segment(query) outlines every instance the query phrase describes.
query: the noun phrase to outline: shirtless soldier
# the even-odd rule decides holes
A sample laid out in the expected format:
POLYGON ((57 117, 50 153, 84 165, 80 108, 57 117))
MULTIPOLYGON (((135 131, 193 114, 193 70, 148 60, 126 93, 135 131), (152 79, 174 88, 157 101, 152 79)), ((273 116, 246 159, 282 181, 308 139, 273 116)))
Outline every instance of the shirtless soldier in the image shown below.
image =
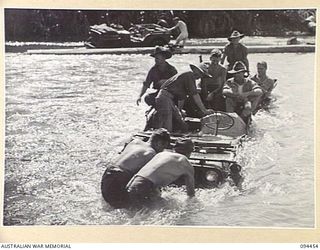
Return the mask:
POLYGON ((132 177, 136 173, 159 152, 163 151, 170 143, 170 137, 168 132, 164 129, 158 129, 153 132, 150 138, 147 142, 143 142, 142 140, 136 139, 130 142, 121 153, 112 165, 108 166, 104 173, 101 183, 101 189, 103 198, 107 202, 112 206, 116 208, 126 207, 128 201, 128 197, 125 188, 128 182, 132 177))
POLYGON ((158 154, 141 169, 129 182, 127 186, 127 189, 130 201, 134 205, 139 206, 146 202, 150 201, 157 194, 159 194, 159 188, 167 186, 181 177, 183 177, 186 188, 188 197, 193 197, 195 193, 194 174, 194 169, 188 160, 188 158, 193 150, 194 144, 190 139, 179 139, 174 146, 174 152, 165 151, 158 154))

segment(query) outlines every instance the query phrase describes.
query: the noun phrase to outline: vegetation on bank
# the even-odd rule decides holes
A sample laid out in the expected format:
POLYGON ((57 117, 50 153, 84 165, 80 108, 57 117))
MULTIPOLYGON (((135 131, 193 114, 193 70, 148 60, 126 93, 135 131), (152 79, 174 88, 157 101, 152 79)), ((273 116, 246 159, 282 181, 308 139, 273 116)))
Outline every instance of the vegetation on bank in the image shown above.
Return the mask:
POLYGON ((176 15, 187 23, 189 31, 190 38, 203 38, 226 37, 234 30, 238 30, 246 35, 279 36, 284 36, 290 32, 309 32, 305 20, 309 15, 315 15, 315 10, 311 9, 277 10, 211 10, 165 11, 155 10, 151 11, 135 10, 69 10, 35 9, 5 9, 5 41, 22 41, 26 42, 30 41, 45 42, 62 42, 83 41, 87 39, 90 25, 105 23, 110 25, 111 23, 121 25, 127 29, 133 24, 146 23, 156 23, 160 20, 165 20, 170 27, 173 26, 172 18, 176 15))

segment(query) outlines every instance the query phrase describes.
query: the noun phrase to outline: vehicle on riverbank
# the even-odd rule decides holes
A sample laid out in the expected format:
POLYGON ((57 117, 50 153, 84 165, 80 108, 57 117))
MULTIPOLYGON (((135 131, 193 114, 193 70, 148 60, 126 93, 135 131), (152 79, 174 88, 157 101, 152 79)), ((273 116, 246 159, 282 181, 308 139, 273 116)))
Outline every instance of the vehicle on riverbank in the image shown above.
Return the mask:
POLYGON ((161 45, 162 46, 168 44, 171 39, 171 32, 167 29, 159 25, 155 24, 137 24, 132 26, 129 30, 125 30, 122 26, 112 25, 114 26, 107 26, 105 23, 100 25, 95 25, 90 27, 89 37, 85 43, 85 46, 89 48, 110 48, 133 47, 153 47, 157 45, 161 45))

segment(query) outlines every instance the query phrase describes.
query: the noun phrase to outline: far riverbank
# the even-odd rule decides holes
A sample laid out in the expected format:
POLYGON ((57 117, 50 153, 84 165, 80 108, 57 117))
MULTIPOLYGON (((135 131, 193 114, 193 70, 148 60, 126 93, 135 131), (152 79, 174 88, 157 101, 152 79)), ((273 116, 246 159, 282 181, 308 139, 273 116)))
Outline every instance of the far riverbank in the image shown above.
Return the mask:
MULTIPOLYGON (((54 42, 15 42, 9 41, 5 43, 5 52, 13 52, 20 53, 25 52, 29 50, 57 49, 65 49, 80 48, 84 48, 84 41, 80 42, 52 43, 54 42)), ((242 39, 242 43, 248 46, 280 46, 287 45, 288 40, 294 37, 270 37, 254 36, 249 37, 245 37, 242 39)), ((215 38, 197 39, 193 38, 188 40, 185 47, 204 46, 220 47, 225 45, 229 41, 225 38, 215 38)), ((294 36, 297 38, 298 44, 302 45, 315 44, 315 36, 294 36)))

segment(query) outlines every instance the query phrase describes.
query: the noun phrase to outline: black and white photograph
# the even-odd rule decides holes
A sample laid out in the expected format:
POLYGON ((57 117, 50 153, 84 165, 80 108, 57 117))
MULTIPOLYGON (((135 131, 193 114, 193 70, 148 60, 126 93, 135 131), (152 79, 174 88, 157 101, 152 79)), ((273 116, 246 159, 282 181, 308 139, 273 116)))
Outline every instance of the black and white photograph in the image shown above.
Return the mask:
POLYGON ((317 8, 262 8, 220 9, 213 8, 131 9, 111 8, 107 9, 79 8, 4 8, 4 36, 5 40, 4 73, 5 114, 3 188, 3 226, 145 226, 284 229, 316 229, 316 171, 315 156, 316 74, 316 32, 317 8))

